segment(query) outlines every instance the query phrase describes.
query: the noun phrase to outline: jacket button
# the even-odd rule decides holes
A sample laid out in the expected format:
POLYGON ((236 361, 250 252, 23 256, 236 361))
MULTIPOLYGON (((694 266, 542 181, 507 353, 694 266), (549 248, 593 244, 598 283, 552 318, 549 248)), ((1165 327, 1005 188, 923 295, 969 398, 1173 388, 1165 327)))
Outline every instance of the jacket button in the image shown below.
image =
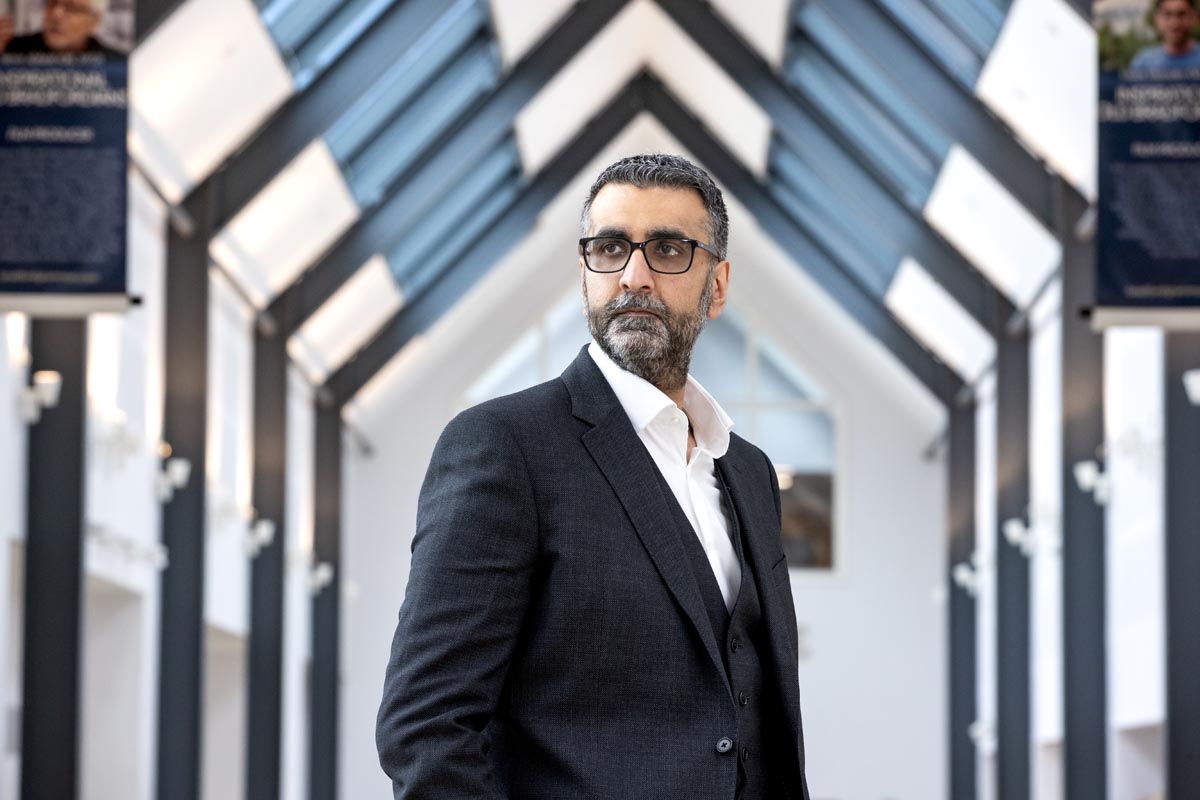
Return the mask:
POLYGON ((736 653, 739 649, 741 644, 738 638, 734 637, 730 642, 730 646, 731 652, 736 653))
POLYGON ((740 705, 744 707, 748 705, 748 697, 745 692, 739 692, 738 697, 738 701, 740 705))
POLYGON ((733 743, 731 739, 727 737, 721 737, 716 744, 716 748, 717 752, 722 754, 730 752, 733 748, 733 743))

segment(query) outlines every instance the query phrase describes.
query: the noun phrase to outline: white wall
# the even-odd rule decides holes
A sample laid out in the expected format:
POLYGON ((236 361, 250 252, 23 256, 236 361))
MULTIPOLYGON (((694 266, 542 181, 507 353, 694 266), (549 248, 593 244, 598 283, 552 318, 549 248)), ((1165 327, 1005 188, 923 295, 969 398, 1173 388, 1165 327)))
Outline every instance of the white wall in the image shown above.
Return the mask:
MULTIPOLYGON (((747 316, 754 315, 793 359, 829 391, 839 415, 839 524, 845 525, 844 567, 831 576, 792 576, 807 657, 801 664, 801 691, 814 797, 934 799, 945 796, 945 608, 934 599, 944 571, 945 465, 923 461, 920 455, 938 433, 945 417, 932 400, 779 252, 739 209, 734 209, 734 297, 747 316)), ((417 494, 436 437, 475 378, 577 281, 572 240, 581 190, 569 190, 560 206, 542 214, 542 231, 509 256, 425 338, 415 343, 365 392, 354 418, 366 431, 378 455, 368 460, 352 453, 347 456, 344 522, 347 601, 343 617, 342 794, 347 797, 387 796, 388 783, 376 762, 373 730, 392 631, 406 581, 417 494)))

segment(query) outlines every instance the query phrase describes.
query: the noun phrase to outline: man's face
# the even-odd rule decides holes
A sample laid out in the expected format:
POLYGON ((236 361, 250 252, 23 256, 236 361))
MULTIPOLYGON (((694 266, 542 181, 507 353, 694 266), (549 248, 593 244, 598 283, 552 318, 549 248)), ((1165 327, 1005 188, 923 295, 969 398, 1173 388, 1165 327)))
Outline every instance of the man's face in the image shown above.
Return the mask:
POLYGON ((48 47, 57 52, 83 52, 89 38, 95 33, 100 21, 100 14, 93 9, 89 0, 46 0, 44 12, 43 37, 48 47))
POLYGON ((1155 26, 1168 50, 1177 51, 1187 49, 1191 39, 1191 32, 1198 22, 1198 15, 1190 0, 1165 0, 1159 6, 1154 15, 1155 26))
MULTIPOLYGON (((591 333, 608 355, 620 366, 668 392, 684 385, 694 343, 706 321, 719 316, 726 302, 730 264, 697 247, 690 270, 679 274, 663 274, 651 271, 640 248, 634 250, 622 273, 591 273, 580 256, 581 283, 585 309, 591 333)), ((642 189, 626 184, 606 184, 595 197, 590 210, 587 236, 612 235, 638 242, 655 237, 693 238, 711 245, 707 214, 701 196, 696 190, 653 187, 642 189)))

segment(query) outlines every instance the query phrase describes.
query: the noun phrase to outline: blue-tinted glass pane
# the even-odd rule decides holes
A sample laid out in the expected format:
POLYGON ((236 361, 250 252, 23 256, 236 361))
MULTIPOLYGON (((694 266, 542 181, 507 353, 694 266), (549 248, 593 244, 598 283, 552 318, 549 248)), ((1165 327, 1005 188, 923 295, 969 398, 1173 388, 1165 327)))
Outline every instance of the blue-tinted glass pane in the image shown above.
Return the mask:
POLYGON ((844 136, 856 143, 860 151, 874 163, 877 168, 889 176, 894 186, 910 199, 911 204, 921 206, 932 187, 938 165, 906 136, 894 123, 810 47, 798 49, 788 69, 789 78, 835 122, 844 136))
POLYGON ((334 15, 313 31, 310 38, 303 42, 290 60, 297 85, 302 88, 308 85, 356 41, 396 0, 345 0, 337 4, 338 9, 334 15))
MULTIPOLYGON (((484 232, 488 230, 513 203, 519 194, 521 188, 515 179, 498 189, 481 205, 463 219, 460 226, 451 233, 442 243, 434 257, 417 265, 415 271, 403 276, 398 276, 406 297, 414 297, 420 294, 444 272, 462 259, 467 251, 484 232)), ((493 266, 504 257, 505 251, 492 254, 489 266, 493 266)))
POLYGON ((952 25, 975 51, 985 59, 999 33, 1005 16, 988 0, 981 2, 977 0, 927 0, 931 5, 952 25))
POLYGON ((825 411, 762 410, 755 415, 755 442, 776 465, 785 465, 798 472, 833 472, 836 464, 835 437, 835 428, 832 416, 825 411))
POLYGON ((858 89, 868 95, 895 119, 900 121, 908 132, 925 150, 940 161, 950 149, 951 141, 912 101, 890 78, 884 70, 817 4, 803 3, 797 15, 797 21, 808 38, 821 49, 823 53, 854 81, 858 89))
POLYGON ((405 276, 416 272, 419 265, 438 257, 438 253, 452 237, 453 233, 475 214, 477 209, 485 205, 502 184, 516 177, 519 170, 518 156, 515 145, 511 140, 504 143, 468 172, 453 189, 408 231, 404 234, 388 257, 388 261, 396 275, 405 276))
POLYGON ((265 5, 262 15, 263 21, 283 53, 287 56, 294 54, 311 35, 335 12, 339 5, 338 0, 273 0, 265 5))
POLYGON ((744 332, 724 314, 706 325, 697 342, 689 371, 722 406, 745 401, 748 397, 748 387, 746 381, 746 340, 744 332))
POLYGON ((346 169, 347 178, 360 205, 366 208, 373 206, 382 196, 384 191, 413 161, 422 152, 447 130, 456 118, 494 83, 499 71, 494 52, 488 45, 480 44, 469 49, 436 79, 373 139, 346 169))
POLYGON ((404 104, 408 102, 474 38, 483 30, 485 14, 478 2, 458 3, 445 14, 368 89, 332 126, 325 138, 335 158, 344 163, 352 158, 404 104))
POLYGON ((844 230, 838 220, 831 218, 812 206, 804 203, 781 181, 775 180, 768 185, 768 191, 806 230, 809 236, 815 239, 834 256, 839 264, 849 270, 878 297, 884 296, 891 282, 897 260, 881 260, 862 249, 860 239, 855 234, 844 230))
POLYGON ((875 0, 881 4, 898 24, 912 35, 932 57, 942 63, 949 73, 971 91, 982 70, 983 59, 975 52, 929 8, 922 3, 911 0, 875 0))

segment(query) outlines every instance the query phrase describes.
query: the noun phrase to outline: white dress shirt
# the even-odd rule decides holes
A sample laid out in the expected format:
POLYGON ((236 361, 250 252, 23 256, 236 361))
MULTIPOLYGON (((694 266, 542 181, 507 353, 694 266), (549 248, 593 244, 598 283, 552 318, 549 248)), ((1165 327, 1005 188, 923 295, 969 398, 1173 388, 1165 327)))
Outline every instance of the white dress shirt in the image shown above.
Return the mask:
POLYGON ((646 380, 620 368, 594 340, 587 350, 613 390, 639 436, 690 522, 707 556, 727 608, 731 611, 740 589, 741 579, 740 565, 730 535, 714 461, 727 453, 733 422, 712 396, 690 374, 685 385, 683 409, 679 408, 667 395, 646 380), (696 445, 688 459, 689 418, 696 445))

